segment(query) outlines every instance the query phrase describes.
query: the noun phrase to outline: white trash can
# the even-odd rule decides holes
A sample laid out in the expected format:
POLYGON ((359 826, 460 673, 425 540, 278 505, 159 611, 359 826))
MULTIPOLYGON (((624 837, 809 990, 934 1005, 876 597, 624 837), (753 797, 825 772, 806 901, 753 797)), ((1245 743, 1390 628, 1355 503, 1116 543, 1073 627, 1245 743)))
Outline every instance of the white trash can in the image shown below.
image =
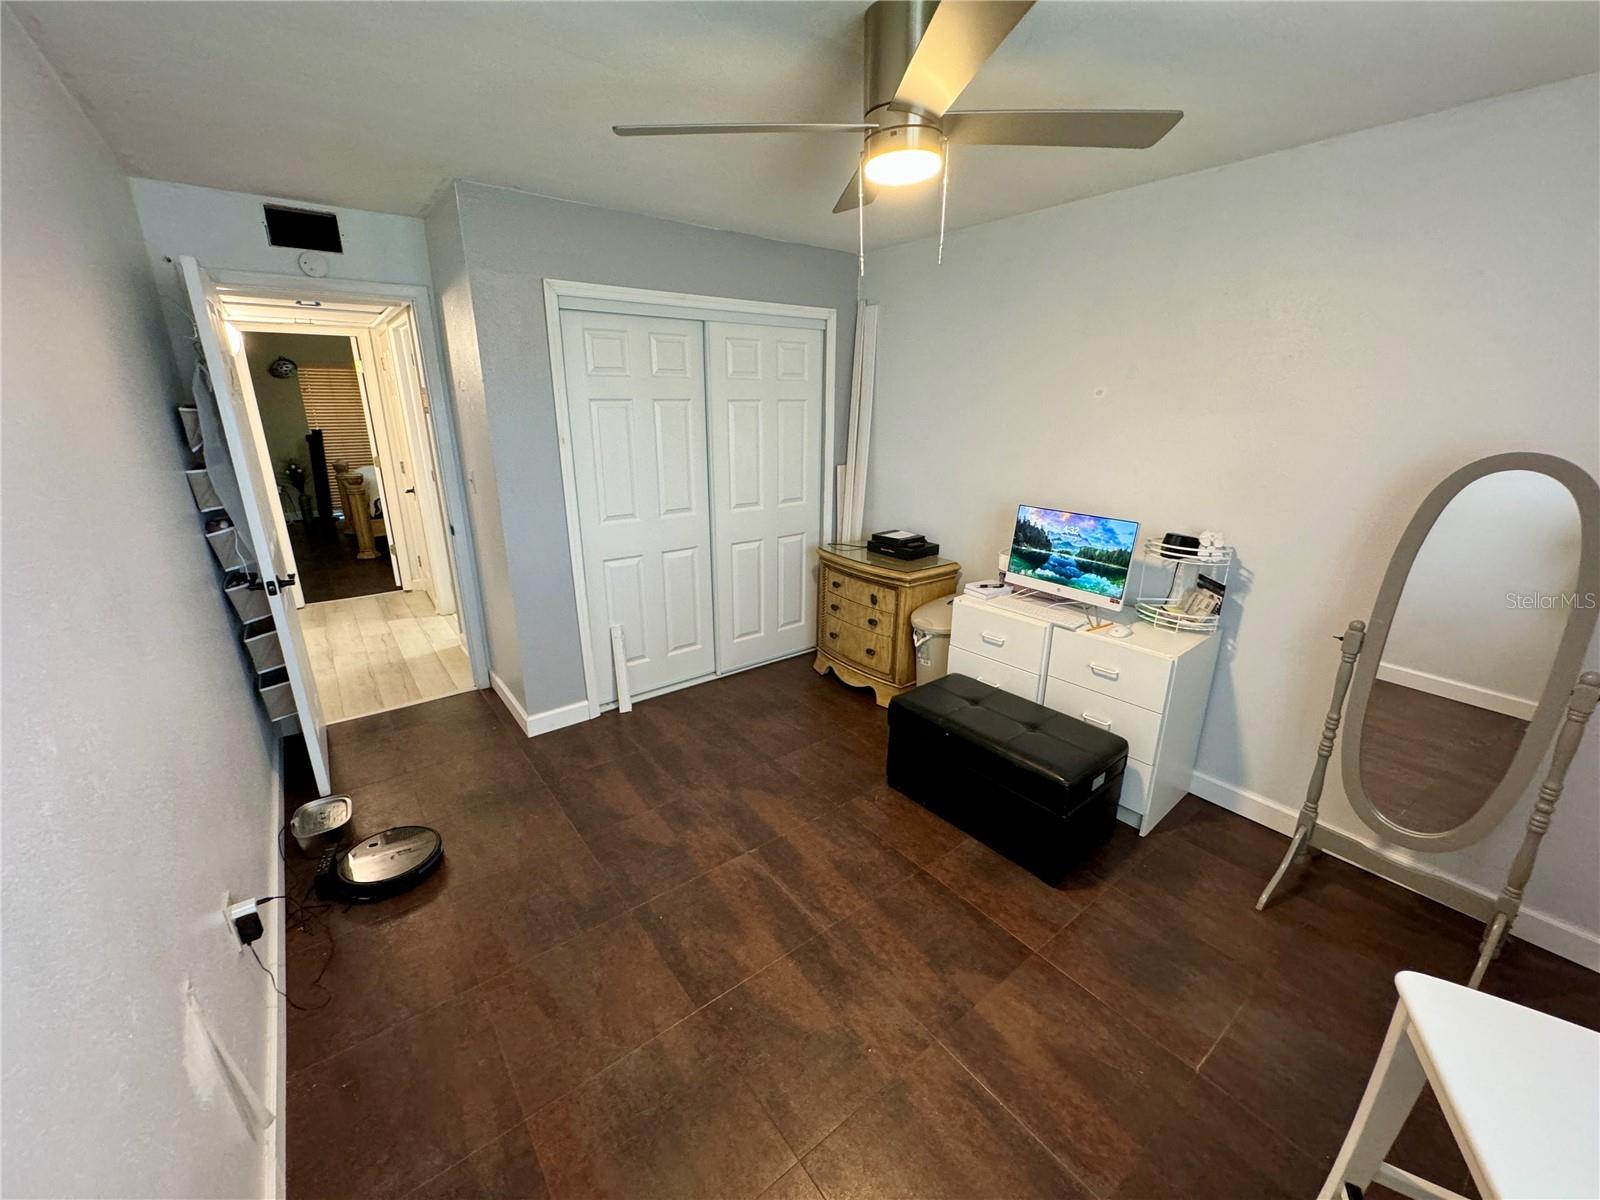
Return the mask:
POLYGON ((911 617, 913 643, 916 655, 916 683, 920 686, 947 675, 954 595, 928 602, 914 611, 911 617))

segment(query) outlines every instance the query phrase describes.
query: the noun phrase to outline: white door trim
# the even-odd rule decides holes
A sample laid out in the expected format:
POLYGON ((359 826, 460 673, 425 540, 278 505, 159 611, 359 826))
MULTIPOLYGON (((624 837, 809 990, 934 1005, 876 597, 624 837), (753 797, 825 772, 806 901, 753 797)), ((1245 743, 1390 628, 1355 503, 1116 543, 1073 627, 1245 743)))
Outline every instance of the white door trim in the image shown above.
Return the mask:
POLYGON ((822 478, 819 482, 824 537, 832 529, 833 509, 832 459, 834 455, 836 390, 837 309, 549 279, 543 281, 545 315, 556 416, 570 564, 575 594, 588 714, 591 720, 600 714, 593 660, 593 641, 588 619, 588 602, 571 439, 560 316, 564 308, 639 314, 642 306, 659 315, 702 321, 718 320, 737 322, 741 315, 756 318, 751 323, 765 324, 780 323, 816 327, 819 320, 824 333, 824 369, 822 478))
POLYGON ((218 286, 264 294, 309 298, 328 296, 409 304, 416 321, 416 334, 430 403, 429 418, 439 455, 440 481, 446 518, 456 532, 448 541, 455 570, 458 610, 461 616, 475 688, 489 688, 489 657, 483 601, 456 424, 454 398, 444 373, 444 358, 432 289, 424 286, 326 278, 314 279, 260 272, 219 270, 209 273, 218 286))

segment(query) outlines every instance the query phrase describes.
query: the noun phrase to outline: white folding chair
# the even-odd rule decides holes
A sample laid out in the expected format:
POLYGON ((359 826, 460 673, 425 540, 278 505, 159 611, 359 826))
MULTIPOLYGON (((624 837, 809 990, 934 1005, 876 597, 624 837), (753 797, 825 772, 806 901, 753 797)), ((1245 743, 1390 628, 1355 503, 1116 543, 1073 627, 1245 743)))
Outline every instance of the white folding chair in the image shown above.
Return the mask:
POLYGON ((1384 1161, 1425 1083, 1431 1085, 1484 1200, 1593 1200, 1600 1195, 1600 1033, 1455 984, 1413 972, 1401 972, 1395 979, 1400 998, 1370 1081, 1349 1132, 1321 1194, 1321 1200, 1350 1200, 1374 1182, 1416 1200, 1461 1200, 1458 1194, 1384 1161))

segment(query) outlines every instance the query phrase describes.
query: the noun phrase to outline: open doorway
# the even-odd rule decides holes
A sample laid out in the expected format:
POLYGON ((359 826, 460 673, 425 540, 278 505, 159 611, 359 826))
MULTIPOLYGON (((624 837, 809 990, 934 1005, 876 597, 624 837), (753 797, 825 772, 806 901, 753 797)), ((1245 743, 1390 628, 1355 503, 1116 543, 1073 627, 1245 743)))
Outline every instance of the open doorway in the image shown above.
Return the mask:
POLYGON ((239 336, 231 348, 254 427, 255 449, 270 487, 271 518, 288 553, 310 663, 328 723, 347 720, 471 690, 475 684, 461 615, 444 498, 412 305, 335 297, 254 295, 229 290, 222 305, 228 324, 239 336))
POLYGON ((245 332, 245 354, 303 599, 309 604, 404 590, 384 519, 374 451, 350 337, 329 334, 245 332))

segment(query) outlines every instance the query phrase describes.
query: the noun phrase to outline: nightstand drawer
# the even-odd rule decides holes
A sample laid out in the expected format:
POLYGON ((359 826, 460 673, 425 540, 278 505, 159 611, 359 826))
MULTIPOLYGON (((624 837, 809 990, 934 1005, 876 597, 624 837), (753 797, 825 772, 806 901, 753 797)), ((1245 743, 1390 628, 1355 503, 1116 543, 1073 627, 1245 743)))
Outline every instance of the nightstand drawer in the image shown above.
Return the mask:
POLYGON ((948 669, 950 674, 962 674, 1026 699, 1037 701, 1039 697, 1040 674, 987 658, 958 646, 952 646, 949 653, 948 669))
POLYGON ((840 595, 824 595, 823 600, 823 615, 886 636, 892 636, 895 625, 893 609, 875 608, 855 602, 840 595))
POLYGON ((1056 678, 1049 678, 1046 683, 1044 703, 1047 707, 1113 733, 1128 740, 1130 758, 1147 764, 1154 763, 1162 719, 1161 714, 1056 678))
POLYGON ((830 614, 824 614, 820 626, 819 647, 828 653, 864 670, 887 677, 894 671, 893 639, 887 636, 876 634, 865 628, 845 622, 830 614))
POLYGON ((1158 713, 1165 709, 1172 660, 1121 645, 1100 635, 1061 631, 1052 640, 1047 672, 1049 676, 1158 713))
POLYGON ((1047 625, 999 609, 987 607, 993 601, 969 601, 957 600, 952 617, 951 650, 962 649, 987 659, 1038 675, 1042 670, 1049 629, 1047 625))
POLYGON ((896 589, 867 580, 855 578, 824 566, 822 573, 822 595, 826 598, 842 598, 869 608, 892 614, 896 610, 897 598, 896 589))

